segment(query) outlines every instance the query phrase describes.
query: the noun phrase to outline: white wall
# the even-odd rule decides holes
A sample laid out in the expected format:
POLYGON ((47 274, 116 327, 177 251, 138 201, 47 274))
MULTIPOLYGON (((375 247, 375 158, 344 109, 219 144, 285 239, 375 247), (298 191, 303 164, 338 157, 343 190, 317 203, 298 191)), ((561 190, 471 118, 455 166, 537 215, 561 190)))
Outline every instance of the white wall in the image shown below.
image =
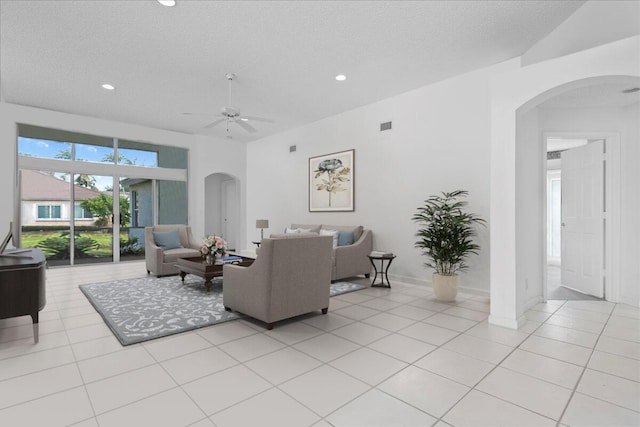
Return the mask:
POLYGON ((245 242, 247 238, 245 233, 246 211, 246 144, 228 139, 222 139, 198 135, 193 135, 193 144, 190 155, 190 175, 189 179, 190 211, 190 222, 195 240, 200 240, 206 233, 216 231, 207 229, 207 215, 217 213, 211 213, 207 210, 206 201, 211 199, 212 194, 206 194, 209 189, 206 185, 207 176, 217 173, 226 174, 236 179, 239 187, 240 211, 238 221, 240 228, 239 242, 245 242))
POLYGON ((640 174, 637 169, 640 162, 640 141, 638 137, 640 133, 640 110, 639 103, 623 108, 606 108, 540 109, 540 132, 570 132, 578 135, 582 132, 587 133, 607 133, 611 132, 620 134, 620 163, 621 185, 620 191, 621 213, 620 225, 621 229, 620 261, 620 301, 633 305, 638 306, 640 301, 640 272, 638 260, 640 256, 640 228, 637 223, 640 216, 640 174))
MULTIPOLYGON (((92 134, 180 147, 189 149, 190 168, 189 172, 188 199, 189 222, 192 226, 194 237, 204 235, 205 200, 204 177, 216 172, 223 172, 236 177, 245 177, 245 145, 234 141, 218 139, 212 137, 191 135, 130 124, 4 103, 0 103, 0 139, 3 149, 0 159, 0 194, 6 202, 5 208, 0 209, 0 224, 8 224, 12 220, 16 207, 14 203, 16 168, 16 160, 17 123, 22 123, 92 134)), ((244 215, 240 219, 244 224, 244 215)))
MULTIPOLYGON (((516 228, 519 232, 516 241, 517 260, 516 269, 516 283, 524 285, 516 289, 518 300, 524 302, 525 308, 529 308, 542 300, 543 284, 542 271, 543 265, 546 261, 543 257, 543 253, 546 235, 542 234, 543 203, 542 198, 545 193, 546 181, 531 179, 516 180, 516 228)), ((544 157, 544 142, 540 131, 538 110, 535 108, 525 113, 516 114, 516 169, 520 175, 529 176, 542 176, 544 157)))
POLYGON ((515 329, 525 321, 524 314, 527 301, 524 282, 518 282, 517 271, 517 237, 526 234, 521 224, 516 225, 516 211, 521 212, 532 208, 516 195, 516 183, 522 180, 542 180, 541 176, 530 176, 516 167, 516 112, 526 104, 522 113, 565 90, 594 84, 592 80, 616 76, 640 76, 640 37, 634 37, 556 59, 509 71, 495 78, 492 87, 491 110, 491 239, 491 309, 490 322, 515 329))
MULTIPOLYGON (((491 77, 509 65, 501 64, 444 81, 328 118, 297 129, 248 144, 247 156, 247 234, 255 233, 255 219, 268 218, 271 226, 267 233, 280 232, 291 223, 360 224, 374 232, 374 249, 391 251, 398 255, 389 272, 391 276, 418 283, 428 283, 432 272, 422 265, 426 260, 414 246, 417 225, 412 222, 412 215, 428 196, 458 189, 469 190, 469 209, 487 220, 489 212, 489 165, 490 125, 489 106, 491 77), (355 211, 347 213, 308 212, 308 158, 354 148, 355 152, 355 211), (379 123, 393 121, 393 130, 380 132, 379 123), (297 145, 297 151, 289 153, 290 145, 297 145)), ((461 286, 482 292, 489 292, 488 228, 482 228, 478 239, 481 249, 479 256, 470 256, 468 273, 461 276, 461 286)))

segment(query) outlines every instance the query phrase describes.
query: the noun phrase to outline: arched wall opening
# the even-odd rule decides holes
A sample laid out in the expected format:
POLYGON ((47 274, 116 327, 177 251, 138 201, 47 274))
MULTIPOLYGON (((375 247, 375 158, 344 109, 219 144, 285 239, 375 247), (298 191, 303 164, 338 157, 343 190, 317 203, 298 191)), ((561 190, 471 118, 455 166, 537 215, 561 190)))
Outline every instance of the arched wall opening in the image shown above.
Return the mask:
MULTIPOLYGON (((602 203, 600 221, 592 221, 601 242, 593 246, 592 263, 586 260, 586 254, 581 253, 588 245, 570 251, 565 247, 565 255, 572 254, 569 259, 587 264, 583 266, 592 275, 592 281, 599 283, 603 293, 595 295, 611 301, 632 303, 636 290, 635 281, 620 279, 628 276, 633 277, 633 257, 628 250, 621 254, 621 247, 633 246, 625 240, 637 234, 635 222, 622 213, 621 198, 633 201, 630 211, 637 211, 638 177, 635 171, 638 160, 638 94, 622 94, 622 90, 640 86, 640 78, 633 76, 600 76, 570 82, 546 91, 522 105, 516 112, 516 283, 525 285, 517 287, 517 302, 526 310, 546 299, 547 261, 547 216, 546 195, 547 153, 546 140, 548 136, 607 141, 602 145, 607 148, 602 154, 603 173, 599 177, 602 187, 597 196, 602 203), (622 187, 621 179, 627 183, 622 187)), ((580 290, 583 286, 573 288, 580 290)))
POLYGON ((205 177, 205 217, 204 226, 206 235, 215 235, 224 237, 230 250, 238 250, 242 248, 241 235, 241 221, 240 214, 241 210, 240 195, 240 183, 239 179, 231 175, 224 173, 215 173, 205 177))
MULTIPOLYGON (((541 186, 541 180, 535 180, 542 174, 541 136, 534 136, 540 140, 529 145, 518 143, 518 138, 526 134, 530 135, 536 124, 534 119, 518 126, 518 117, 522 118, 534 106, 565 91, 594 84, 592 78, 640 77, 640 36, 627 39, 574 54, 522 68, 512 69, 495 78, 492 84, 491 117, 491 192, 490 223, 491 313, 489 319, 490 323, 516 329, 527 321, 524 315, 527 308, 528 297, 527 288, 531 289, 532 283, 520 274, 519 262, 529 251, 534 252, 541 258, 542 248, 536 247, 543 238, 537 211, 528 210, 521 193, 530 187, 541 186), (538 165, 528 163, 525 154, 528 149, 535 153, 538 165), (535 222, 536 226, 528 235, 523 228, 535 222), (526 247, 529 242, 533 247, 526 247)), ((637 149, 631 155, 634 162, 639 162, 637 149)), ((632 294, 628 297, 638 305, 638 296, 632 294)), ((636 227, 633 237, 637 240, 640 236, 636 227)), ((639 272, 636 267, 632 273, 637 279, 639 272)), ((638 185, 637 174, 634 185, 638 185)))

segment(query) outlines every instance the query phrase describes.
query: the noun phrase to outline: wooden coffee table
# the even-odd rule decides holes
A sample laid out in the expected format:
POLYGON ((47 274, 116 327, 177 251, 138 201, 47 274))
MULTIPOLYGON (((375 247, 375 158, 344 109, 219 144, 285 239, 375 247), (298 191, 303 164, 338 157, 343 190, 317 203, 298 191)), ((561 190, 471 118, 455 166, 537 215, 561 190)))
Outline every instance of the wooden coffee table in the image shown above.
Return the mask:
MULTIPOLYGON (((209 264, 201 257, 191 257, 189 258, 179 258, 176 263, 176 266, 180 272, 180 276, 183 282, 186 275, 189 274, 193 274, 205 279, 205 285, 208 292, 211 287, 213 278, 223 276, 223 264, 209 264)), ((234 263, 234 265, 249 266, 256 260, 252 258, 242 257, 239 263, 234 263)))

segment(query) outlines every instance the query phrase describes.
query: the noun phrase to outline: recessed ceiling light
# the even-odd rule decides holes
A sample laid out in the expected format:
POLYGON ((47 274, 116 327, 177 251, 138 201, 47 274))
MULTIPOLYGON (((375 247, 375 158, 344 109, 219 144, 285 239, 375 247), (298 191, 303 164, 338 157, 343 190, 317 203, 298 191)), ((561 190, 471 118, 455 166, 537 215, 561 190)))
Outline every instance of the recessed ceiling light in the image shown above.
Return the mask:
POLYGON ((107 90, 114 90, 115 88, 116 87, 110 84, 104 83, 106 84, 102 84, 102 88, 106 89, 107 90))
POLYGON ((342 81, 346 80, 347 77, 345 75, 341 74, 337 75, 336 75, 335 79, 338 81, 342 81))
POLYGON ((172 7, 176 5, 176 1, 174 0, 156 0, 162 5, 168 7, 172 7))

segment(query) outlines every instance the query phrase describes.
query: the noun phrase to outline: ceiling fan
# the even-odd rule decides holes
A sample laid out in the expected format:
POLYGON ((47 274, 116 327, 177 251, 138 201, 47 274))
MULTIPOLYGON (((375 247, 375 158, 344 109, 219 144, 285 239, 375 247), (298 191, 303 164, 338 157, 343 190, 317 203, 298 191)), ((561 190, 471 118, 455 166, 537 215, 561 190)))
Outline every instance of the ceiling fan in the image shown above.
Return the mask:
MULTIPOLYGON (((250 121, 258 121, 262 122, 273 123, 275 120, 260 117, 241 115, 240 110, 237 108, 232 106, 232 82, 238 77, 232 73, 227 73, 226 77, 229 83, 229 101, 228 106, 221 107, 221 112, 217 115, 219 118, 203 127, 209 129, 226 121, 227 127, 227 132, 229 132, 229 124, 233 122, 245 130, 251 133, 257 132, 257 130, 247 122, 250 121)), ((194 113, 183 113, 189 115, 194 113)))

